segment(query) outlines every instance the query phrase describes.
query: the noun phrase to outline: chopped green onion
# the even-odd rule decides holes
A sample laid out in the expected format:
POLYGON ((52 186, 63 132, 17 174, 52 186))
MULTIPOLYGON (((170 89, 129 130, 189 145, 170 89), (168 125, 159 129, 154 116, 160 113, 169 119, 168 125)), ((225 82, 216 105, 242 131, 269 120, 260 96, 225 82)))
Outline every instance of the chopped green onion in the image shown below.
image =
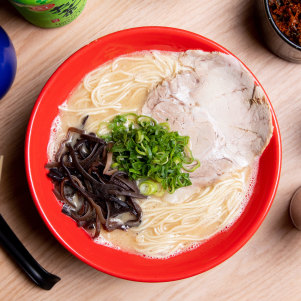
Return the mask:
POLYGON ((121 115, 125 117, 127 121, 127 125, 136 124, 137 122, 137 118, 138 118, 137 114, 133 113, 127 113, 123 115, 121 115))
POLYGON ((186 171, 189 172, 194 172, 199 166, 200 168, 200 161, 198 159, 194 159, 194 160, 196 163, 193 167, 189 168, 184 166, 183 164, 182 168, 186 171))
POLYGON ((139 117, 138 115, 137 122, 140 126, 145 127, 146 125, 150 125, 155 126, 157 123, 153 118, 145 115, 140 115, 139 117))
POLYGON ((141 143, 143 141, 144 137, 144 135, 142 131, 140 130, 138 130, 136 134, 136 139, 134 140, 138 143, 141 143))
POLYGON ((139 188, 140 192, 145 195, 151 195, 157 193, 158 189, 158 184, 156 182, 149 180, 148 180, 141 183, 140 182, 139 188))
POLYGON ((160 127, 161 126, 168 131, 170 130, 170 127, 168 123, 166 122, 162 123, 159 123, 160 127))
POLYGON ((108 128, 109 124, 108 122, 101 122, 99 125, 99 130, 98 128, 97 134, 98 136, 102 136, 106 135, 110 133, 110 129, 108 128))
MULTIPOLYGON (((113 156, 113 163, 112 167, 118 167, 119 170, 126 171, 129 175, 130 179, 142 181, 139 186, 142 193, 148 195, 162 195, 165 191, 172 193, 179 188, 191 185, 189 174, 182 171, 193 172, 200 166, 200 161, 194 158, 188 145, 189 141, 189 136, 182 136, 177 132, 171 132, 168 122, 158 123, 151 117, 143 115, 138 116, 133 113, 122 114, 115 116, 111 122, 107 123, 107 127, 110 131, 110 135, 99 135, 107 141, 115 142, 112 148, 113 156)), ((98 134, 102 133, 99 129, 98 134)))

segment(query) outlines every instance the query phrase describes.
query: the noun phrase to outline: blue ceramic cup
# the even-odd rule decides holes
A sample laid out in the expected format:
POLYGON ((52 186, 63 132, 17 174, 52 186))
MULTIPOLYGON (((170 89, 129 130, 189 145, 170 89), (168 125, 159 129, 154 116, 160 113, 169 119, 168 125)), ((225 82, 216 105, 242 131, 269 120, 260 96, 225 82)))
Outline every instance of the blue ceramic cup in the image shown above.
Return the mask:
POLYGON ((0 99, 3 98, 11 86, 15 77, 17 64, 16 55, 15 50, 11 41, 6 33, 0 25, 0 99))

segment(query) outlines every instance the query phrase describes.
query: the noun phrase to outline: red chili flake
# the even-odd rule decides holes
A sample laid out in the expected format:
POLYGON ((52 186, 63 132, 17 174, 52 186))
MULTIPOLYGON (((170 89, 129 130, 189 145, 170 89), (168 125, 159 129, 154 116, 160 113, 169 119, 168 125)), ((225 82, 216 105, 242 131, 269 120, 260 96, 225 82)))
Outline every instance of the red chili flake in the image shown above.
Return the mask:
POLYGON ((59 18, 51 20, 52 23, 56 23, 60 21, 60 19, 59 18))
POLYGON ((269 6, 271 14, 277 26, 281 32, 287 36, 289 40, 300 46, 301 46, 301 0, 269 0, 269 6))

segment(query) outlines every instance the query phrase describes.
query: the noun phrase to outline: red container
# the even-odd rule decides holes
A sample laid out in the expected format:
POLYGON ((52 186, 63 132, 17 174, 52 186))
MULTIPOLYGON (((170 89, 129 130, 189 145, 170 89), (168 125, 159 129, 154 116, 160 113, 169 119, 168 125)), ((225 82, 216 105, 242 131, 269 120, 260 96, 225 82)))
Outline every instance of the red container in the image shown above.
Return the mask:
MULTIPOLYGON (((194 33, 172 28, 156 27, 146 27, 126 30, 114 33, 98 39, 76 52, 61 65, 48 81, 39 96, 32 113, 28 127, 25 150, 27 177, 32 195, 39 212, 47 225, 56 238, 72 253, 84 262, 101 271, 115 276, 131 280, 153 282, 177 280, 195 275, 210 269, 224 261, 240 249, 251 237, 262 223, 271 205, 277 189, 280 174, 281 162, 281 144, 279 128, 273 108, 270 103, 274 128, 273 137, 260 159, 258 175, 253 194, 243 213, 233 225, 227 231, 217 234, 194 250, 179 255, 168 259, 150 259, 137 255, 127 253, 94 243, 85 231, 77 226, 73 220, 61 213, 61 206, 52 192, 53 184, 46 176, 47 148, 52 122, 59 112, 57 107, 64 102, 70 93, 79 83, 86 74, 105 62, 118 56, 138 51, 147 50, 184 51, 188 49, 200 49, 206 51, 219 51, 232 55, 229 51, 214 42, 194 33)), ((260 84, 253 74, 255 83, 260 84)))

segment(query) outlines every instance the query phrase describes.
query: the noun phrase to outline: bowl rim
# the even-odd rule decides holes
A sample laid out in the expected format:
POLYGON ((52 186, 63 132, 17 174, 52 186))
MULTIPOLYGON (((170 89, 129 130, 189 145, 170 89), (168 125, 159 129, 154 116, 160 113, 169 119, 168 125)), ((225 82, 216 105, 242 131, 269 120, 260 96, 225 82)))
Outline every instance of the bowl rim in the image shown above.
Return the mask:
POLYGON ((264 0, 265 5, 264 5, 267 16, 268 19, 273 28, 280 37, 288 44, 294 48, 299 51, 301 51, 301 45, 299 45, 293 42, 280 30, 276 24, 276 23, 272 16, 269 6, 269 0, 264 0))
POLYGON ((195 33, 177 28, 156 26, 146 26, 142 27, 131 28, 111 33, 94 40, 73 53, 60 65, 47 81, 40 93, 32 111, 28 125, 26 134, 25 147, 25 156, 26 174, 31 194, 39 213, 50 231, 56 238, 66 249, 85 263, 98 270, 113 276, 133 281, 150 282, 161 282, 178 280, 194 276, 206 271, 220 264, 236 253, 240 249, 248 242, 263 222, 272 204, 276 194, 280 178, 282 158, 282 146, 279 125, 272 105, 264 89, 258 80, 248 67, 231 52, 217 43, 205 37, 195 33), (153 31, 162 31, 188 35, 197 39, 205 41, 212 45, 214 45, 220 49, 236 58, 246 69, 263 90, 267 98, 274 123, 274 133, 276 141, 278 160, 276 163, 277 173, 275 171, 275 183, 271 190, 270 199, 265 202, 266 204, 256 220, 242 238, 230 249, 212 263, 204 268, 200 271, 186 272, 180 275, 151 277, 147 276, 143 277, 129 276, 125 273, 113 271, 99 266, 79 253, 63 239, 53 226, 44 211, 40 202, 33 183, 33 178, 31 173, 30 158, 31 135, 36 115, 38 112, 39 107, 48 88, 55 79, 57 73, 63 71, 68 62, 87 50, 90 45, 104 38, 111 38, 112 36, 130 32, 133 33, 146 30, 153 31))

